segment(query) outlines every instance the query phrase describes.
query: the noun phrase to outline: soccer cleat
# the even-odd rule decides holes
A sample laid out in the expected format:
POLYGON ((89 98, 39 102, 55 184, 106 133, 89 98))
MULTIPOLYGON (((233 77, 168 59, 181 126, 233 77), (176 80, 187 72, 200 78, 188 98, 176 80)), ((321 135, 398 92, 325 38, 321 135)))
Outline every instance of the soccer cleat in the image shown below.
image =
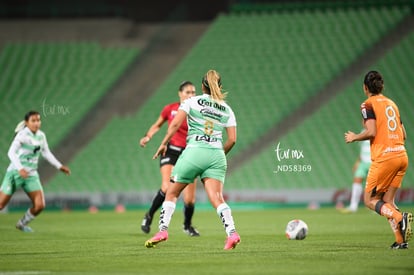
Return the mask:
POLYGON ((166 231, 160 231, 157 233, 150 239, 145 242, 145 247, 150 248, 156 247, 156 243, 157 244, 161 242, 166 241, 168 238, 168 232, 166 231))
POLYGON ((405 242, 401 243, 394 242, 390 247, 390 249, 396 250, 399 249, 408 249, 408 243, 405 242))
POLYGON ((412 213, 403 212, 402 215, 403 217, 399 224, 400 231, 403 237, 404 243, 408 242, 410 240, 413 233, 412 232, 411 224, 413 221, 413 217, 412 213))
POLYGON ((152 218, 147 212, 144 216, 144 217, 141 224, 141 229, 144 233, 148 234, 150 231, 150 226, 152 222, 152 218))
POLYGON ((188 227, 184 227, 183 231, 185 232, 183 233, 187 233, 189 236, 193 237, 197 237, 200 236, 199 232, 192 226, 191 225, 188 227))
POLYGON ((224 250, 227 250, 234 249, 239 242, 240 244, 240 237, 238 233, 236 231, 229 236, 227 238, 225 243, 224 250))
POLYGON ((16 225, 16 229, 20 230, 27 233, 31 233, 34 232, 32 228, 26 225, 24 225, 19 222, 16 225))

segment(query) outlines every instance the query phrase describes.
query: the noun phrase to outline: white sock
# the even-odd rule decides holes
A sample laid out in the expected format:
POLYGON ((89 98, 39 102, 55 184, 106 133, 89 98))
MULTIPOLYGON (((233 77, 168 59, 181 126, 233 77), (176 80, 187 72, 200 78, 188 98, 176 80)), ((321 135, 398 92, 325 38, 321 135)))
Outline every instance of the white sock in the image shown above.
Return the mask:
POLYGON ((159 229, 160 231, 164 231, 167 230, 171 220, 173 214, 175 210, 176 205, 174 202, 170 201, 164 201, 162 205, 160 216, 159 225, 159 229))
POLYGON ((349 205, 350 210, 356 211, 357 210, 359 205, 360 199, 362 192, 362 184, 357 183, 353 183, 352 188, 351 198, 350 203, 350 207, 349 205))
POLYGON ((24 226, 25 226, 35 218, 35 217, 30 211, 30 209, 28 209, 24 215, 19 221, 19 223, 23 225, 24 226))
POLYGON ((219 205, 216 210, 223 224, 227 235, 229 236, 236 231, 234 221, 232 216, 230 207, 225 203, 223 203, 219 205))

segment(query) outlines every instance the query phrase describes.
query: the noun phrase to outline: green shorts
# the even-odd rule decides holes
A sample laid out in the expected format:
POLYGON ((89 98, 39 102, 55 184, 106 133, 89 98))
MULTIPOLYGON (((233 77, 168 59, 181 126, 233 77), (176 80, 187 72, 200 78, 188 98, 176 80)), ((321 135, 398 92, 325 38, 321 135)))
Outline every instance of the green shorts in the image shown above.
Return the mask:
POLYGON ((360 162, 357 168, 354 173, 354 177, 357 178, 359 178, 366 179, 369 169, 371 165, 371 163, 367 162, 360 162))
POLYGON ((176 182, 188 184, 193 182, 198 176, 202 179, 207 178, 212 178, 224 183, 227 166, 227 161, 223 149, 196 148, 190 147, 184 150, 178 159, 176 164, 173 169, 172 175, 172 179, 176 182))
POLYGON ((7 171, 0 189, 3 193, 10 196, 13 195, 16 190, 20 187, 27 193, 33 192, 34 191, 43 190, 40 180, 38 175, 30 176, 28 178, 24 179, 20 176, 17 170, 13 170, 11 171, 7 171))

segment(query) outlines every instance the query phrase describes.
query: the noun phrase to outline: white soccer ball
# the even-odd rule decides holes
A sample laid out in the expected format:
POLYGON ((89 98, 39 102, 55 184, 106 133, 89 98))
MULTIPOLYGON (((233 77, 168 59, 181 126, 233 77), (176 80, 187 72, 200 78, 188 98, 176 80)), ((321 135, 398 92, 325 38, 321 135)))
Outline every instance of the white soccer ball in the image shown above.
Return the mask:
POLYGON ((286 227, 285 234, 286 232, 286 237, 290 240, 304 240, 308 233, 308 227, 306 223, 302 220, 298 219, 294 219, 294 220, 289 221, 286 227))

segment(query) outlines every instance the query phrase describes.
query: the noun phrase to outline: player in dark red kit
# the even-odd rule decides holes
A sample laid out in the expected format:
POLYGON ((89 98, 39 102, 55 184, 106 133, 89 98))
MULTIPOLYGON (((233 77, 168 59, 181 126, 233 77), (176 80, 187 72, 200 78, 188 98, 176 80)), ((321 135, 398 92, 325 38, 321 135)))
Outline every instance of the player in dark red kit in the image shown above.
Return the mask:
MULTIPOLYGON (((154 214, 161 206, 165 198, 165 194, 170 183, 170 178, 172 170, 178 158, 186 146, 186 142, 188 126, 186 121, 184 121, 169 143, 165 155, 160 158, 160 170, 162 178, 161 188, 157 192, 149 209, 142 220, 141 228, 144 233, 149 233, 154 214)), ((149 129, 145 135, 140 141, 140 144, 143 148, 159 130, 166 121, 169 125, 174 118, 181 103, 188 98, 195 95, 195 86, 189 81, 185 81, 180 84, 178 94, 180 101, 166 105, 163 109, 158 119, 149 129)), ((199 232, 192 226, 192 218, 194 211, 196 184, 196 178, 194 184, 188 185, 183 192, 184 208, 184 232, 191 236, 199 236, 199 232)))

